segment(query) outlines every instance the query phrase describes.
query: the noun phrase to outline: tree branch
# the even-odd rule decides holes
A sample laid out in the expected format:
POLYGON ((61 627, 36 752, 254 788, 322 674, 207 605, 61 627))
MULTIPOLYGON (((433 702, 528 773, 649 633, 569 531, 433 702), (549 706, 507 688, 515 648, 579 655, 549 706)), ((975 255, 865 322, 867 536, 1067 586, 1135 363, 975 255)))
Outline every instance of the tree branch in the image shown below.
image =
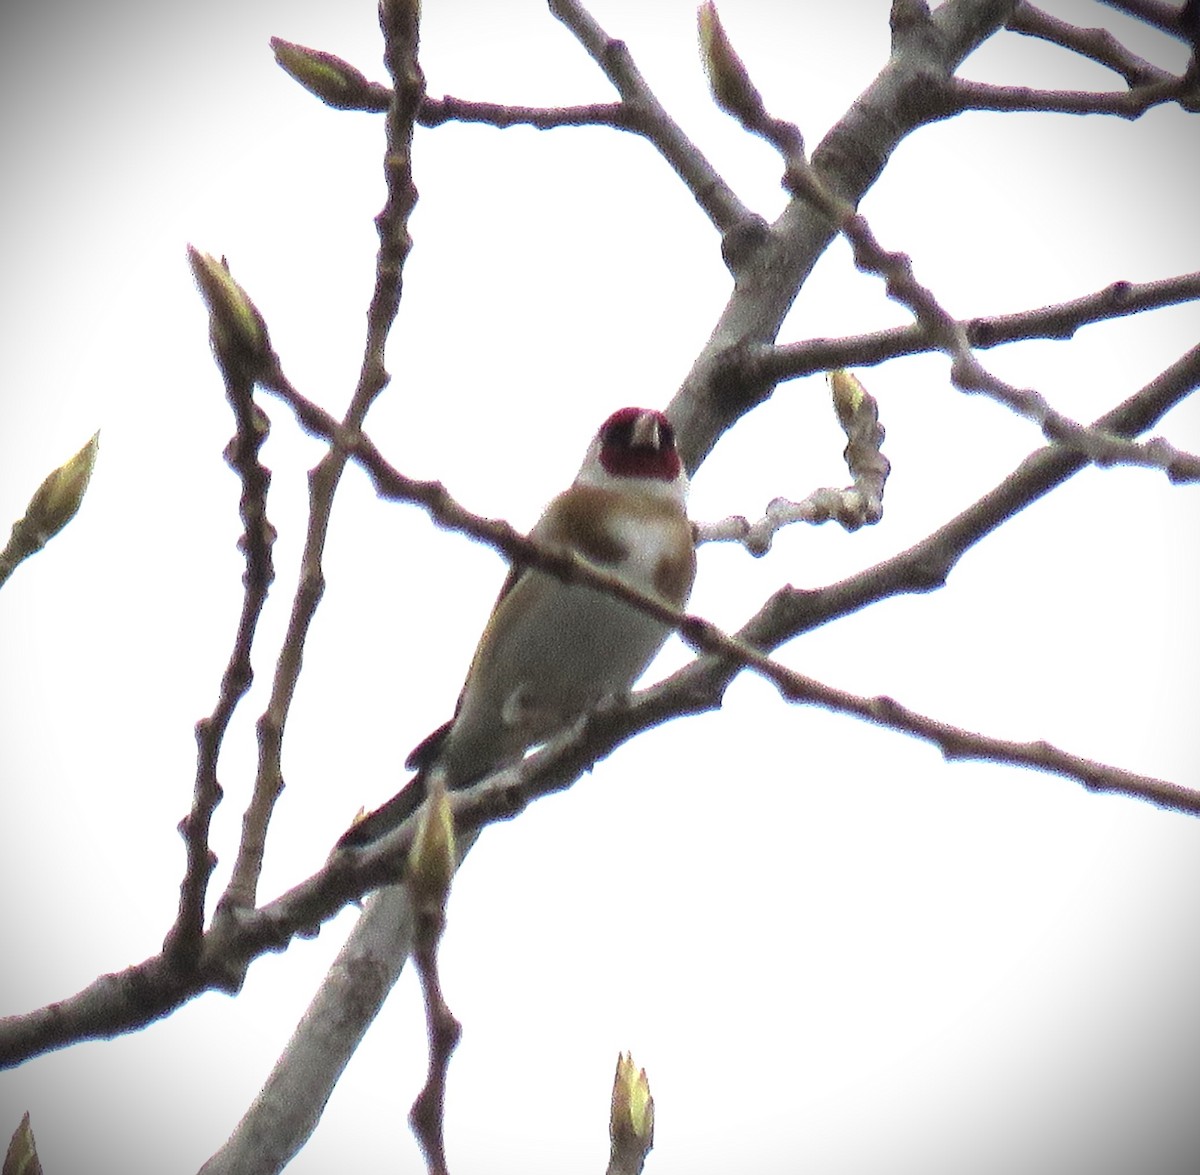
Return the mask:
POLYGON ((1123 12, 1152 26, 1169 35, 1183 39, 1187 38, 1188 32, 1181 18, 1187 7, 1175 8, 1159 0, 1100 0, 1107 6, 1123 12))
MULTIPOLYGON (((1188 814, 1200 813, 1200 792, 1070 755, 1042 743, 1017 743, 965 732, 899 706, 889 699, 865 698, 827 687, 769 660, 766 653, 798 635, 892 595, 927 591, 943 584, 955 564, 974 544, 1087 465, 1082 455, 1051 445, 1031 455, 991 492, 907 551, 831 586, 807 592, 781 588, 739 632, 728 638, 699 618, 680 617, 680 628, 718 651, 699 659, 659 685, 636 695, 631 706, 600 708, 518 766, 449 796, 463 856, 473 841, 471 831, 489 821, 512 816, 534 796, 561 789, 635 733, 672 718, 716 709, 730 680, 747 664, 775 679, 786 696, 854 714, 935 742, 951 757, 971 756, 1026 765, 1073 777, 1092 789, 1121 792, 1188 814)), ((141 1027, 206 989, 237 990, 249 961, 268 950, 281 950, 294 934, 310 932, 363 892, 399 881, 415 829, 413 820, 362 850, 334 853, 323 869, 262 909, 238 911, 206 932, 197 968, 182 976, 162 954, 114 975, 103 976, 74 997, 24 1015, 0 1018, 0 1068, 75 1041, 110 1036, 141 1027)), ((383 912, 353 933, 332 982, 350 987, 341 992, 345 1014, 338 1031, 362 1035, 383 999, 385 977, 366 969, 374 994, 366 999, 347 969, 371 936, 384 933, 390 950, 411 941, 411 922, 393 888, 375 900, 383 912)), ((1200 385, 1199 345, 1130 398, 1094 423, 1094 427, 1129 437, 1145 430, 1200 385)), ((320 1103, 309 1120, 314 1125, 326 1087, 305 1084, 320 1103)), ((548 553, 542 567, 554 574, 557 556, 548 553)), ((328 1070, 334 1082, 345 1059, 328 1070)), ((607 584, 588 575, 588 582, 607 591, 607 584)), ((521 556, 542 559, 534 547, 521 556)), ((307 1133, 288 1144, 298 1147, 307 1133)))
POLYGON ((950 92, 954 111, 1048 112, 1083 115, 1090 114, 1107 114, 1133 120, 1155 107, 1176 100, 1186 109, 1194 109, 1200 96, 1194 83, 1189 78, 1169 78, 1164 80, 1139 84, 1126 91, 1112 92, 1038 90, 1014 86, 999 86, 957 79, 950 92))
POLYGON ((1026 2, 1021 2, 1006 25, 1011 31, 1047 41, 1098 63, 1120 74, 1130 87, 1169 80, 1172 75, 1128 50, 1111 32, 1102 28, 1082 28, 1057 18, 1026 2))
MULTIPOLYGON (((384 364, 384 346, 399 308, 403 268, 412 244, 407 225, 418 196, 412 178, 411 151, 415 117, 424 96, 424 79, 418 63, 418 6, 410 0, 384 0, 380 7, 385 63, 394 85, 387 114, 384 168, 387 195, 376 222, 380 243, 375 267, 375 283, 367 315, 367 334, 358 384, 342 424, 351 433, 359 428, 369 408, 390 380, 384 364)), ((243 832, 231 878, 219 904, 218 913, 254 906, 268 823, 284 784, 281 764, 284 729, 300 671, 307 634, 324 589, 322 559, 333 499, 347 460, 346 452, 333 445, 309 476, 309 516, 300 573, 286 635, 278 657, 269 703, 258 721, 259 759, 252 798, 243 816, 243 832)))
POLYGON ((212 815, 223 794, 216 775, 220 746, 236 708, 253 681, 251 651, 257 627, 274 575, 272 547, 276 533, 266 517, 266 495, 271 475, 257 457, 269 431, 269 419, 253 400, 254 378, 234 364, 222 361, 220 348, 215 348, 236 424, 236 433, 225 450, 226 461, 239 477, 243 486, 238 509, 244 528, 238 544, 245 558, 242 607, 232 650, 221 681, 217 703, 211 714, 196 724, 197 765, 192 808, 178 826, 186 846, 187 862, 176 919, 164 942, 164 953, 173 966, 184 969, 194 966, 200 951, 207 886, 217 860, 208 843, 212 815))
MULTIPOLYGON (((850 243, 857 268, 884 278, 887 295, 907 307, 937 346, 951 356, 951 380, 962 391, 983 393, 1037 423, 1047 439, 1078 449, 1098 465, 1135 464, 1164 469, 1173 482, 1200 480, 1200 457, 1179 451, 1160 437, 1142 445, 1092 430, 1055 411, 1038 391, 1016 388, 985 369, 975 356, 963 326, 943 308, 931 290, 916 279, 910 256, 883 248, 867 221, 850 203, 835 194, 805 158, 802 136, 792 123, 769 114, 744 65, 729 42, 711 1, 701 8, 701 30, 714 96, 719 105, 749 132, 761 136, 779 151, 785 163, 784 186, 797 198, 807 200, 833 222, 850 243)), ((911 38, 913 20, 910 13, 903 23, 893 18, 894 42, 911 38)))
POLYGON ((636 130, 626 103, 600 103, 562 107, 533 107, 464 100, 447 95, 440 99, 424 98, 416 120, 424 127, 436 127, 450 121, 485 124, 502 129, 520 125, 543 129, 599 125, 625 130, 636 130))
MULTIPOLYGON (((1200 271, 1147 283, 1115 282, 1098 291, 1060 304, 1004 315, 958 320, 971 346, 980 350, 1015 341, 1042 339, 1071 339, 1080 327, 1200 298, 1200 271)), ((927 328, 919 321, 911 325, 837 339, 818 338, 795 343, 749 348, 729 356, 731 381, 776 383, 840 367, 854 368, 875 365, 896 357, 929 352, 939 348, 927 328)))
POLYGON ((937 345, 951 357, 951 380, 961 391, 983 393, 1037 424, 1048 440, 1076 450, 1098 465, 1129 464, 1163 469, 1173 482, 1200 481, 1200 457, 1177 450, 1161 437, 1142 444, 1079 423, 1055 410, 1041 394, 1032 389, 1019 389, 986 370, 974 354, 964 328, 942 307, 932 292, 916 279, 910 258, 904 253, 883 249, 864 217, 827 190, 813 169, 801 159, 790 158, 786 182, 791 190, 805 195, 833 218, 851 245, 857 266, 884 278, 888 295, 906 306, 937 345))
POLYGON ((879 421, 877 404, 854 375, 840 369, 830 373, 835 409, 848 442, 843 454, 853 481, 851 486, 841 489, 826 487, 815 490, 799 503, 778 497, 769 504, 765 516, 752 524, 743 516, 732 516, 714 524, 694 524, 696 542, 733 541, 741 543, 754 556, 763 556, 769 551, 775 534, 785 526, 801 521, 813 524, 836 520, 849 532, 882 519, 884 486, 890 471, 890 463, 880 450, 886 433, 879 421))
MULTIPOLYGON (((374 895, 263 1091, 264 1108, 252 1107, 207 1175, 230 1175, 241 1170, 237 1158, 260 1132, 269 1130, 272 1144, 281 1156, 294 1154, 310 1134, 330 1089, 378 1010, 386 989, 398 976, 411 943, 412 913, 402 888, 392 887, 374 895), (304 1071, 287 1060, 294 1050, 305 1057, 304 1071)), ((764 649, 774 648, 797 635, 891 595, 925 591, 940 585, 965 552, 1010 518, 1085 467, 1082 457, 1052 445, 1030 456, 994 490, 906 552, 830 587, 812 592, 781 589, 737 635, 742 641, 764 649)), ((637 694, 630 708, 591 713, 576 727, 515 767, 450 796, 464 857, 475 837, 460 831, 474 822, 514 815, 530 797, 563 787, 634 733, 658 723, 715 709, 739 668, 723 658, 702 657, 652 689, 637 694)), ((1095 425, 1125 436, 1143 432, 1200 384, 1200 346, 1098 421, 1095 425)), ((337 854, 331 864, 364 869, 376 865, 381 856, 401 861, 411 845, 413 820, 355 854, 337 854)), ((1135 777, 1159 801, 1193 811, 1198 794, 1145 777, 1135 777)), ((1128 790, 1131 778, 1111 768, 1114 790, 1128 790)), ((1049 770, 1055 770, 1054 755, 1042 749, 1049 770)))
POLYGON ((645 136, 656 148, 687 187, 715 227, 725 236, 756 219, 712 166, 704 155, 667 113, 639 71, 625 43, 609 37, 578 0, 548 0, 549 12, 567 27, 604 73, 622 98, 630 128, 645 136))
MULTIPOLYGON (((793 199, 775 222, 747 236, 730 300, 668 409, 687 470, 695 472, 717 441, 741 416, 770 395, 774 384, 743 380, 730 358, 760 345, 773 343, 800 287, 836 232, 835 223, 805 200, 793 199)), ((811 164, 829 190, 853 205, 872 184, 899 142, 916 127, 943 117, 942 89, 962 60, 1011 16, 1017 0, 946 0, 931 14, 919 15, 894 38, 893 53, 881 72, 814 150, 811 164)))

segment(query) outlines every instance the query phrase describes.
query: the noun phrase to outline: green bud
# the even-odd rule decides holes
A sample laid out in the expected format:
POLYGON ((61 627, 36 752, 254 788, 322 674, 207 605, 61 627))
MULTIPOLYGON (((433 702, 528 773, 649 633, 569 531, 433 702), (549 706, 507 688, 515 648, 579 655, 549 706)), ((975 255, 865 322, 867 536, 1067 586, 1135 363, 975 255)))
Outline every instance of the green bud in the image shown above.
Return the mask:
POLYGON ((636 1067, 629 1051, 619 1055, 614 1080, 610 1116, 610 1137, 614 1148, 627 1145, 631 1140, 635 1140, 643 1154, 651 1149, 653 1143, 654 1121, 654 1104, 645 1070, 636 1067))
POLYGON ((42 1175, 42 1167, 37 1153, 35 1141, 30 1123, 30 1113, 26 1111, 13 1135, 3 1162, 3 1175, 42 1175))
POLYGON ((335 55, 273 37, 270 44, 278 65, 308 91, 331 107, 347 110, 385 110, 389 103, 390 93, 386 87, 370 82, 361 71, 335 55))
POLYGON ((457 852, 453 816, 444 782, 436 778, 431 781, 430 793, 407 860, 405 876, 407 882, 420 898, 435 900, 440 905, 444 905, 457 864, 457 852))
POLYGON ((88 486, 98 451, 98 431, 74 456, 47 476, 32 496, 23 517, 14 524, 8 544, 0 554, 0 585, 6 580, 18 563, 38 551, 69 522, 78 510, 88 486))
POLYGON ((195 279, 210 310, 210 336, 215 353, 223 367, 236 369, 254 379, 277 366, 264 319, 242 287, 232 277, 224 257, 219 260, 188 245, 188 257, 195 279))
POLYGON ((866 394, 865 389, 857 377, 844 369, 837 369, 830 372, 828 376, 833 396, 835 409, 843 429, 847 428, 861 407, 866 394))
POLYGON ((751 81, 743 63, 733 48, 720 20, 715 4, 707 0, 698 8, 698 29, 702 58, 714 98, 723 110, 743 122, 754 122, 765 114, 761 95, 751 81))
POLYGON ((62 529, 78 510, 88 486, 98 451, 99 431, 74 456, 47 476, 33 496, 26 511, 25 521, 35 527, 41 534, 43 543, 62 529))

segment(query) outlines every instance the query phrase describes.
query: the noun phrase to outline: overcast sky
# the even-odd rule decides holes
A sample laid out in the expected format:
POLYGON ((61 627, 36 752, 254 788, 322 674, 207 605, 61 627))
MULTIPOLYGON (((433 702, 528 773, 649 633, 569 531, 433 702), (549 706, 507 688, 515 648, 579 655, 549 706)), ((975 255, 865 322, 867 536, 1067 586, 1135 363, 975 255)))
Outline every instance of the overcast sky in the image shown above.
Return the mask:
MULTIPOLYGON (((1195 820, 1012 767, 943 763, 935 749, 850 719, 785 704, 769 685, 743 674, 718 712, 639 737, 572 788, 485 835, 456 882, 443 954, 445 992, 465 1031, 449 1077, 448 1152, 455 1173, 602 1171, 611 1071, 621 1049, 647 1068, 659 1114, 651 1172, 764 1171, 1173 1175, 1200 1147, 1193 1095, 1200 1077, 1200 827, 1195 820)), ((265 316, 286 370, 299 390, 340 415, 357 377, 381 200, 381 118, 326 110, 272 64, 269 35, 327 49, 384 79, 372 3, 94 4, 45 1, 0 14, 0 140, 6 180, 0 235, 0 527, 15 519, 43 475, 102 430, 96 477, 78 518, 0 592, 0 1014, 30 1010, 157 951, 173 917, 185 860, 175 826, 191 803, 195 721, 212 710, 241 603, 237 481, 220 457, 233 429, 184 245, 224 255, 265 316)), ((467 507, 526 526, 573 475, 594 428, 617 406, 667 404, 730 293, 715 233, 688 193, 647 143, 600 128, 544 132, 451 126, 417 133, 413 253, 388 361, 395 378, 366 423, 388 460, 411 476, 438 476, 467 507)), ((1200 491, 1144 469, 1091 469, 1007 524, 963 560, 942 592, 887 602, 793 641, 779 656, 802 672, 1004 738, 1038 738, 1118 766, 1198 786, 1200 491)), ((1137 121, 977 114, 917 132, 901 146, 862 206, 883 244, 910 252, 918 275, 960 316, 1014 311, 1200 268, 1196 210, 1200 123, 1166 108, 1137 121)), ((376 496, 351 469, 335 503, 323 599, 292 712, 261 897, 271 898, 314 871, 354 813, 397 790, 407 749, 447 717, 505 567, 499 556, 376 496)), ((316 938, 254 963, 241 996, 206 995, 144 1032, 44 1057, 0 1077, 0 1139, 29 1108, 46 1172, 192 1172, 222 1143, 258 1089, 354 919, 346 912, 316 938)), ((782 583, 819 587, 905 549, 1002 480, 1041 440, 1034 425, 950 387, 945 359, 921 356, 860 373, 879 401, 893 470, 881 524, 860 533, 794 526, 761 561, 734 547, 703 547, 691 609, 735 629, 782 583)), ((797 121, 813 146, 888 59, 887 4, 725 0, 725 23, 773 111, 797 121)), ((536 104, 609 100, 607 81, 540 3, 427 0, 423 50, 429 93, 536 104)), ((404 975, 291 1171, 422 1169, 405 1117, 425 1073, 419 991, 404 975)), ((708 521, 847 480, 824 379, 787 383, 722 441, 694 480, 691 515, 708 521)), ((660 98, 748 204, 771 219, 783 208, 778 159, 710 106, 688 0, 595 0, 596 19, 628 45, 660 98)), ((982 354, 992 370, 1090 421, 1148 381, 1200 338, 1196 304, 982 354)), ((322 450, 265 397, 277 578, 255 651, 256 683, 230 730, 221 762, 214 895, 226 882, 253 773, 254 737, 294 587, 309 469, 322 450)), ((783 327, 781 341, 868 331, 910 320, 838 242, 825 254, 783 327)), ((972 56, 963 72, 976 80, 1061 88, 1116 87, 1115 74, 1009 33, 972 56)), ((1045 6, 1081 24, 1107 23, 1138 53, 1177 71, 1183 47, 1083 0, 1045 6)), ((1200 406, 1188 402, 1159 427, 1180 448, 1200 449, 1200 406)), ((650 674, 661 676, 689 658, 674 640, 650 674)))

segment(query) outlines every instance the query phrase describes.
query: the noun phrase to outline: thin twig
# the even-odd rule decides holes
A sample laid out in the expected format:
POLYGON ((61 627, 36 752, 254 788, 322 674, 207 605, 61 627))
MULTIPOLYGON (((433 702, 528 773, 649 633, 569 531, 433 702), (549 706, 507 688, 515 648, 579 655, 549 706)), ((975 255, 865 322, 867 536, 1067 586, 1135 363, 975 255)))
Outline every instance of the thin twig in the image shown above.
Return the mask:
POLYGON ((251 651, 257 627, 274 575, 272 547, 276 533, 266 517, 266 495, 271 475, 257 457, 269 431, 269 419, 253 399, 254 378, 242 365, 226 360, 220 347, 214 347, 225 383, 226 395, 234 414, 236 430, 224 453, 227 462, 241 480, 239 512, 243 528, 238 544, 245 559, 242 606, 233 645, 221 682, 217 702, 210 715, 196 723, 197 763, 192 806, 178 827, 185 842, 187 862, 176 919, 164 942, 164 954, 176 967, 194 967, 200 951, 207 886, 217 860, 209 845, 210 822, 223 793, 216 774, 220 747, 237 705, 249 689, 253 678, 251 651))
POLYGON ((560 107, 535 107, 466 100, 447 95, 440 99, 424 98, 416 120, 423 126, 436 127, 450 121, 485 124, 502 129, 523 125, 541 129, 587 126, 605 126, 626 130, 634 129, 627 105, 623 103, 599 103, 560 107))
MULTIPOLYGON (((1063 340, 1072 338, 1081 327, 1154 309, 1200 299, 1200 271, 1147 283, 1114 282, 1099 291, 1059 304, 1009 314, 958 320, 971 346, 980 350, 1015 341, 1048 339, 1063 340)), ((939 348, 922 322, 910 325, 836 339, 818 338, 795 343, 748 348, 730 358, 730 364, 739 367, 733 378, 778 382, 841 367, 867 367, 901 356, 925 353, 939 348)))
POLYGON ((1196 87, 1187 79, 1169 78, 1164 80, 1139 84, 1125 91, 1101 92, 1081 90, 1048 91, 1016 86, 1000 86, 960 79, 954 81, 948 93, 956 111, 1044 112, 1083 115, 1093 114, 1112 115, 1133 120, 1160 105, 1177 100, 1189 110, 1197 100, 1196 87))
POLYGON ((549 0, 549 11, 569 29, 614 86, 626 107, 630 127, 645 136, 656 148, 686 186, 718 231, 726 235, 755 218, 698 148, 667 113, 643 77, 625 43, 609 36, 577 0, 549 0))
MULTIPOLYGON (((387 192, 383 208, 376 218, 379 239, 374 288, 367 314, 367 333, 359 381, 341 427, 354 433, 389 380, 384 364, 384 347, 399 308, 403 268, 412 244, 407 225, 418 196, 413 182, 411 153, 414 122, 424 96, 424 80, 418 61, 418 6, 414 0, 385 0, 379 10, 385 45, 385 62, 393 83, 392 100, 387 112, 384 169, 387 192)), ((312 471, 309 480, 309 517, 299 576, 286 635, 279 654, 269 701, 257 724, 259 758, 252 798, 243 816, 243 831, 231 879, 221 900, 219 911, 254 906, 269 819, 284 785, 281 763, 284 729, 300 671, 307 634, 324 589, 323 554, 333 499, 348 457, 345 451, 334 445, 312 471)))
POLYGON ((744 516, 732 516, 713 524, 694 524, 696 542, 733 541, 742 544, 753 555, 760 557, 769 551, 775 534, 784 527, 800 521, 815 525, 835 520, 849 532, 876 523, 883 517, 883 493, 891 465, 880 449, 886 433, 879 421, 877 403, 856 377, 840 369, 829 374, 839 423, 848 438, 843 455, 852 478, 852 485, 844 488, 823 487, 813 491, 799 503, 778 497, 769 504, 763 517, 751 524, 744 516))
POLYGON ((1200 481, 1200 457, 1179 450, 1160 437, 1141 444, 1082 424, 1056 411, 1035 389, 1020 389, 989 372, 976 358, 963 326, 942 307, 932 292, 915 278, 910 257, 903 253, 882 248, 864 217, 825 190, 811 168, 788 168, 797 191, 804 191, 835 219, 851 245, 857 266, 884 278, 888 295, 906 306, 940 348, 951 357, 951 380, 961 391, 983 393, 1038 425, 1046 439, 1076 450, 1099 466, 1124 464, 1163 469, 1173 482, 1200 481))
POLYGON ((1029 3, 1021 2, 1006 26, 1013 32, 1047 41, 1094 61, 1120 74, 1130 87, 1153 82, 1162 82, 1171 78, 1170 74, 1130 51, 1107 28, 1083 28, 1057 18, 1029 3))
POLYGON ((1109 7, 1114 8, 1146 23, 1172 36, 1186 38, 1187 33, 1181 20, 1181 13, 1184 9, 1174 7, 1159 0, 1100 0, 1109 7))

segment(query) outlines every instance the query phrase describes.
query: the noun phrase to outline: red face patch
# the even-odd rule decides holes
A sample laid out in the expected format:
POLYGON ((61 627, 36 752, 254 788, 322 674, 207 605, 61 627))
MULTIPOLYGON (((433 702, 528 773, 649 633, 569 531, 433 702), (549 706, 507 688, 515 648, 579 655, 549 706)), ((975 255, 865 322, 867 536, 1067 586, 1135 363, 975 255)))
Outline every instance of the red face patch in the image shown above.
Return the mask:
POLYGON ((673 427, 664 415, 656 411, 631 407, 618 410, 605 422, 600 432, 600 463, 611 476, 645 478, 673 481, 680 474, 681 464, 675 445, 673 427))

